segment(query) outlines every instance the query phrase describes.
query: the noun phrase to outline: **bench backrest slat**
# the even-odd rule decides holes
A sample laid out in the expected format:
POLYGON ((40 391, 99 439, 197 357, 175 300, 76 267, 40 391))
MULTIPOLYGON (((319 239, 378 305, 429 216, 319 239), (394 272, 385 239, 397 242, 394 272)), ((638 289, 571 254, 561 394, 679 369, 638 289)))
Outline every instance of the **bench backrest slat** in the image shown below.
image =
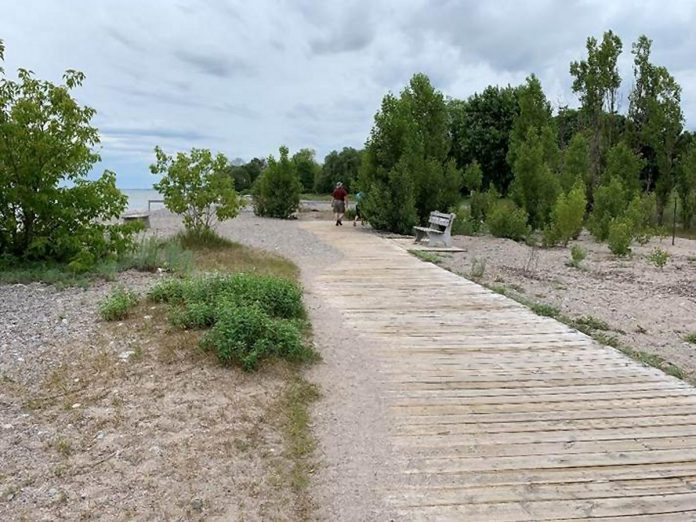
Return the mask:
POLYGON ((434 225, 439 227, 448 228, 453 220, 453 214, 447 214, 435 211, 432 211, 429 218, 429 223, 431 226, 434 225))

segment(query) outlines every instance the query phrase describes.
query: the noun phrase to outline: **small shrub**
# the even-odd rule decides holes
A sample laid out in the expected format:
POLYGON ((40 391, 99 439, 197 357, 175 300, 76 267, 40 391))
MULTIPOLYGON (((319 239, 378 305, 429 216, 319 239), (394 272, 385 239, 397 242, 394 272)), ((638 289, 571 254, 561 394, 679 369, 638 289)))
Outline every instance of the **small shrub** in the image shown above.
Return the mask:
POLYGON ((545 229, 544 236, 544 243, 548 246, 559 244, 566 246, 571 239, 576 239, 582 230, 586 205, 585 189, 581 186, 576 186, 567 195, 561 194, 557 199, 553 207, 551 217, 551 225, 545 229))
POLYGON ((473 258, 471 267, 470 274, 471 279, 477 280, 482 278, 485 272, 486 266, 486 259, 473 258))
POLYGON ((614 177, 606 184, 599 187, 595 192, 594 204, 592 213, 588 221, 588 228, 594 237, 599 241, 603 241, 607 240, 609 236, 611 223, 624 214, 627 206, 627 193, 623 184, 620 179, 614 177))
POLYGON ((619 257, 624 257, 630 254, 631 250, 630 246, 632 242, 633 236, 631 223, 626 220, 615 220, 609 225, 608 245, 611 252, 619 257))
POLYGON ((625 217, 631 224, 634 235, 634 239, 641 245, 645 245, 655 233, 652 224, 653 216, 656 216, 656 198, 654 193, 647 195, 637 195, 633 197, 626 210, 625 217))
POLYGON ((652 264, 658 268, 663 268, 667 264, 670 254, 665 250, 659 247, 655 247, 649 255, 648 259, 652 264))
POLYGON ((235 363, 241 365, 244 370, 249 371, 256 369, 262 360, 272 356, 276 356, 296 361, 305 360, 311 357, 312 351, 303 344, 301 332, 296 323, 291 321, 271 318, 259 305, 248 306, 224 305, 216 323, 201 341, 201 346, 214 351, 221 362, 225 364, 235 363))
POLYGON ((489 211, 494 204, 500 199, 500 193, 496 190, 495 186, 491 186, 487 192, 481 192, 476 190, 471 192, 469 203, 471 219, 478 232, 481 224, 485 222, 489 211))
POLYGON ((120 287, 114 290, 100 305, 99 310, 100 316, 107 321, 121 320, 127 317, 131 309, 135 307, 138 303, 138 296, 133 292, 120 287))
MULTIPOLYGON (((193 304, 214 304, 224 298, 228 303, 234 302, 241 306, 256 304, 266 311, 269 315, 282 318, 304 318, 304 310, 301 299, 302 295, 301 289, 291 281, 276 277, 239 273, 230 275, 210 275, 187 279, 167 279, 156 284, 148 294, 148 298, 155 302, 165 302, 186 308, 193 304)), ((180 313, 173 313, 178 325, 188 323, 180 313)), ((201 310, 195 310, 190 313, 199 317, 201 310)))
POLYGON ((253 204, 256 215, 286 219, 299 208, 300 195, 302 187, 293 162, 288 157, 288 147, 282 146, 280 150, 280 158, 276 161, 271 155, 268 159, 268 165, 253 187, 253 204))
POLYGON ((577 245, 573 245, 570 250, 571 258, 567 264, 572 267, 579 268, 581 263, 586 257, 586 252, 581 246, 577 245))
POLYGON ((169 278, 161 281, 154 285, 148 293, 148 299, 154 302, 160 303, 177 303, 183 300, 185 281, 179 279, 169 278))
POLYGON ((685 341, 692 344, 696 344, 696 332, 693 332, 688 334, 683 337, 684 341, 685 341))
POLYGON ((518 207, 510 201, 504 200, 499 200, 492 206, 487 219, 487 225, 492 235, 496 237, 508 238, 518 241, 524 239, 529 233, 529 228, 527 224, 527 215, 524 209, 518 207))
POLYGON ((468 208, 460 208, 455 212, 456 216, 453 223, 451 233, 453 235, 459 235, 474 236, 480 229, 480 222, 474 221, 468 208))

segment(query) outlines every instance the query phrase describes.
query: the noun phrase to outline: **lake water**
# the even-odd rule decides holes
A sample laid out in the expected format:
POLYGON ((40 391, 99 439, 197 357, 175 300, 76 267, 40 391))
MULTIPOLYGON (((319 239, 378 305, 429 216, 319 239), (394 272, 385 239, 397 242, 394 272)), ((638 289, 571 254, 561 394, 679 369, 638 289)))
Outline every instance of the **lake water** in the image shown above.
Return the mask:
MULTIPOLYGON (((123 189, 121 190, 128 198, 128 204, 127 209, 128 211, 143 210, 147 210, 148 206, 148 200, 162 200, 162 195, 154 189, 123 189)), ((152 203, 152 210, 163 208, 162 203, 152 203)))

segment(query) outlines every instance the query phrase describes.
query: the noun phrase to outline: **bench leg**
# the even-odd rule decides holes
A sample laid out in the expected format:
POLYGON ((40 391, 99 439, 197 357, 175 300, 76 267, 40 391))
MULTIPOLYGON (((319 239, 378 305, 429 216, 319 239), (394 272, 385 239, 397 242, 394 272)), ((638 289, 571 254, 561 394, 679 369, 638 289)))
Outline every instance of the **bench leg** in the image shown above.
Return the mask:
POLYGON ((447 236, 443 234, 428 234, 428 245, 434 247, 451 247, 451 236, 447 236))
POLYGON ((420 241, 426 237, 426 235, 422 230, 414 229, 415 233, 415 243, 419 243, 420 241))

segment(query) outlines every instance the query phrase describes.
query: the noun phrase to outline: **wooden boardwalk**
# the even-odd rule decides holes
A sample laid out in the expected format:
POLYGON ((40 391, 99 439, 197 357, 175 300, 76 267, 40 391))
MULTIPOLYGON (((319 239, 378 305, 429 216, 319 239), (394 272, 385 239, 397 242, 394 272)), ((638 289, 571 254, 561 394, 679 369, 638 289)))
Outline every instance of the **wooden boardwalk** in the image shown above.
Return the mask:
POLYGON ((622 520, 656 521, 696 520, 696 391, 692 387, 653 368, 646 367, 552 319, 540 317, 515 302, 414 257, 390 241, 351 227, 334 227, 324 222, 302 224, 344 254, 342 261, 318 276, 315 290, 343 313, 346 325, 359 330, 362 341, 373 345, 389 419, 390 443, 398 471, 384 487, 384 498, 404 521, 622 520))

